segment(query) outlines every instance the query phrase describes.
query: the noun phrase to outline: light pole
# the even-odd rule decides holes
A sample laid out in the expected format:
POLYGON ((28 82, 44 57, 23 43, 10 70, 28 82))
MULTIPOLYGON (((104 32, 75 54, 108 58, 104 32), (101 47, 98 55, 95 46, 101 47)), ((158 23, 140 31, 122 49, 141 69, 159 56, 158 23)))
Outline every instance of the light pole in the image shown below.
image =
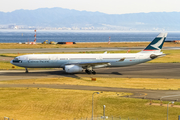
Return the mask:
POLYGON ((105 120, 105 107, 107 106, 103 105, 103 120, 105 120))
POLYGON ((172 101, 168 103, 167 106, 167 120, 168 120, 168 107, 169 103, 175 104, 174 103, 174 101, 172 101))
POLYGON ((92 120, 93 120, 93 96, 95 93, 99 94, 99 92, 94 92, 92 95, 92 120))

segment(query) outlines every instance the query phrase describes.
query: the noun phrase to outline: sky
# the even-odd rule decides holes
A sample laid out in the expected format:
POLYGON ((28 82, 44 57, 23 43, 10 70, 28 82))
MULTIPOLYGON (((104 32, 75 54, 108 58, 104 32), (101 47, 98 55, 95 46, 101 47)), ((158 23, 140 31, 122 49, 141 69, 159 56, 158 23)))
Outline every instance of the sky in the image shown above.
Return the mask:
POLYGON ((3 12, 10 12, 21 9, 32 10, 40 8, 49 8, 58 7, 72 9, 83 11, 84 10, 89 11, 96 12, 96 11, 105 13, 110 14, 119 14, 134 13, 138 13, 142 12, 146 13, 151 12, 180 12, 180 0, 0 0, 0 11, 3 12))

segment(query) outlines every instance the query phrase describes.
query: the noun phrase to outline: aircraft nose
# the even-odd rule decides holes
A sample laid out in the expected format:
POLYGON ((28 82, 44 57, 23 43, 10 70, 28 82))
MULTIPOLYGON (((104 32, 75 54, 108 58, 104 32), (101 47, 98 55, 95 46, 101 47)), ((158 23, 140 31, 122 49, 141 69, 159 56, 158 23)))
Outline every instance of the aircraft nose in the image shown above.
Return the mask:
POLYGON ((13 60, 11 60, 10 63, 13 64, 13 60))

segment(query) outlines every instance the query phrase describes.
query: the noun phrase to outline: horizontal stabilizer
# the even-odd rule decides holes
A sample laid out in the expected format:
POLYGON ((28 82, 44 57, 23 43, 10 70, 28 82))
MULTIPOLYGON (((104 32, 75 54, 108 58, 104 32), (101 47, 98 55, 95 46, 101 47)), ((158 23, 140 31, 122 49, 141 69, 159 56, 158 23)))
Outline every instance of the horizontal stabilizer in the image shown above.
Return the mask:
POLYGON ((168 54, 163 54, 159 55, 151 54, 150 57, 152 59, 154 59, 158 57, 162 57, 168 54))

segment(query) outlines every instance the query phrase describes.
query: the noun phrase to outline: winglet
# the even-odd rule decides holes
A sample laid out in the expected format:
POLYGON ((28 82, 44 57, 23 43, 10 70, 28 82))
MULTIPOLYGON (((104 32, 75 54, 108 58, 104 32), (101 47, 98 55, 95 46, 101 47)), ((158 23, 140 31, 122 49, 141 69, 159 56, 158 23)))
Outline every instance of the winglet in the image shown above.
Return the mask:
POLYGON ((107 51, 106 51, 102 54, 107 54, 107 51))

